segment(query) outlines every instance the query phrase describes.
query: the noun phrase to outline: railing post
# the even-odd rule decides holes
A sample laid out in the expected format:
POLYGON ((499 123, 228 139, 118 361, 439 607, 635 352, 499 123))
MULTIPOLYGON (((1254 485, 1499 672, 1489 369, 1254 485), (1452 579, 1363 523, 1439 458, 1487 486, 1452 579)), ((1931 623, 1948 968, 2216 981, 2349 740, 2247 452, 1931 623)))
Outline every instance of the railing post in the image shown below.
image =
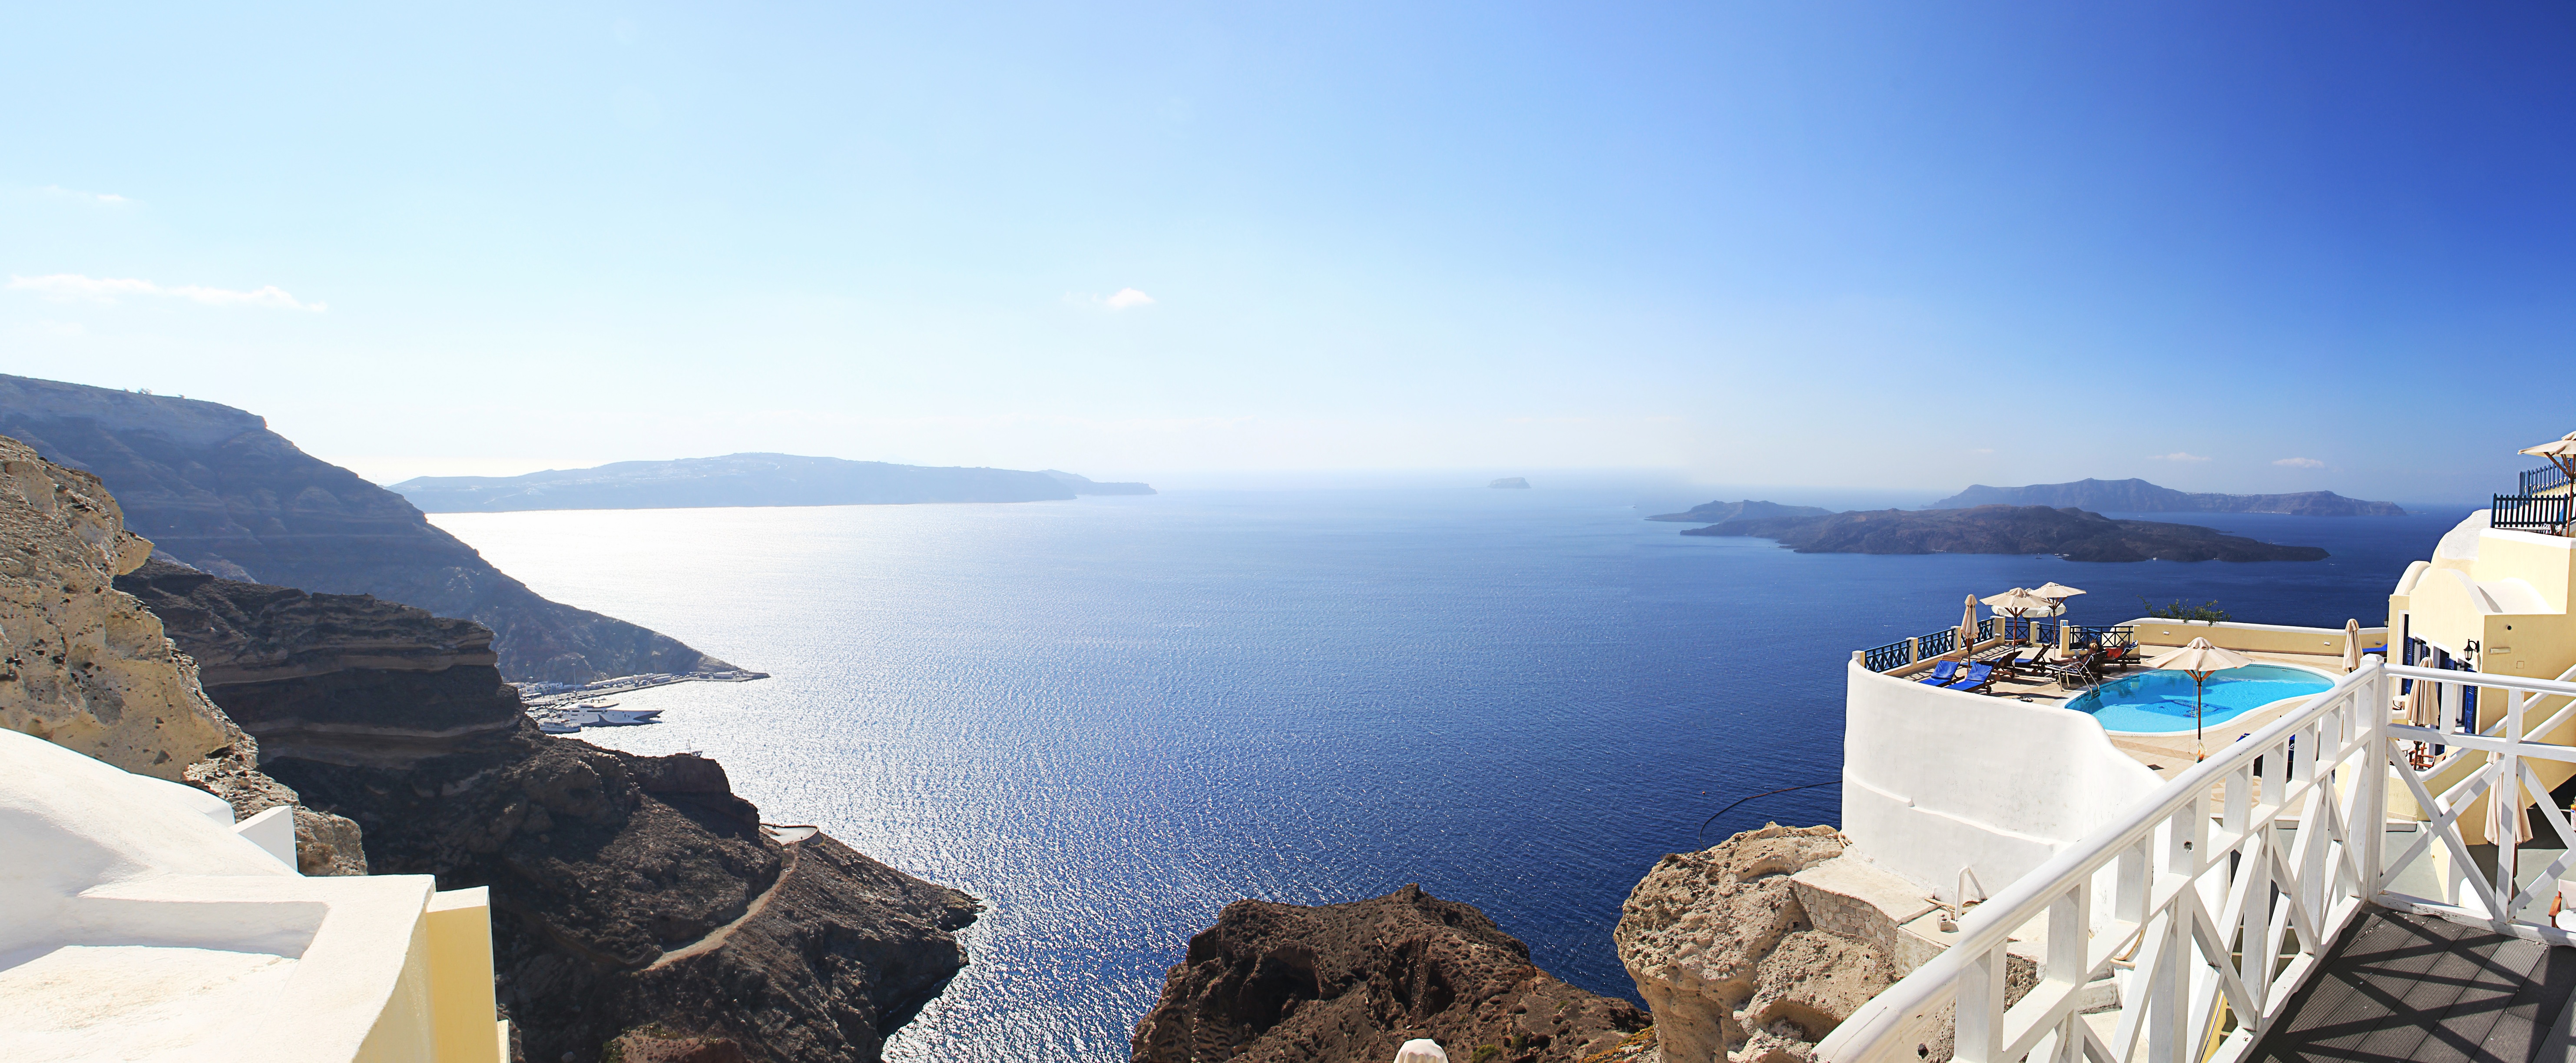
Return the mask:
POLYGON ((2357 798, 2349 829, 2358 834, 2359 866, 2366 880, 2358 885, 2364 901, 2375 902, 2382 880, 2387 813, 2386 798, 2388 777, 2394 763, 2389 728, 2394 694, 2383 656, 2375 655, 2364 666, 2375 670, 2375 676, 2360 686, 2357 727, 2368 751, 2356 769, 2361 774, 2355 781, 2357 798))

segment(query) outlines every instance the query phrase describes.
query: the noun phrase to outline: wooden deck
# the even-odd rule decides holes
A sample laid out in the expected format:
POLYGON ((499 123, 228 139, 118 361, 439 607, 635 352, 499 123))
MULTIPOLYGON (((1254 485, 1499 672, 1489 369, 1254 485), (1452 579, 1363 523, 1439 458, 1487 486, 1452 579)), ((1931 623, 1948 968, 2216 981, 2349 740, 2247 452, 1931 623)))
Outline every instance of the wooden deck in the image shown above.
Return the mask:
POLYGON ((2337 941, 2325 968, 2293 997, 2283 1020, 2248 1057, 2261 1063, 2319 1061, 2493 1061, 2497 1063, 2566 1063, 2576 1059, 2575 1010, 2568 1006, 2576 991, 2576 948, 2551 947, 2430 917, 2370 908, 2337 941))

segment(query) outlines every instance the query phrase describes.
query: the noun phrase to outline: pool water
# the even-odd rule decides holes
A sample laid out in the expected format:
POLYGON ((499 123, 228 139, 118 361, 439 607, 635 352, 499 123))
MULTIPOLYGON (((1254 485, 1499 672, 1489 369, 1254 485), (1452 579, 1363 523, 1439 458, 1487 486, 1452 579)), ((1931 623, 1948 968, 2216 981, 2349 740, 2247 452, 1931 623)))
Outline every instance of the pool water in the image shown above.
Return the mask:
MULTIPOLYGON (((2108 682, 2069 701, 2067 707, 2093 715, 2107 732, 2166 733, 2194 730, 2195 683, 2189 674, 2180 671, 2149 670, 2108 682)), ((2278 700, 2326 691, 2332 683, 2318 673, 2288 666, 2256 664, 2212 673, 2200 692, 2200 726, 2209 727, 2278 700)))

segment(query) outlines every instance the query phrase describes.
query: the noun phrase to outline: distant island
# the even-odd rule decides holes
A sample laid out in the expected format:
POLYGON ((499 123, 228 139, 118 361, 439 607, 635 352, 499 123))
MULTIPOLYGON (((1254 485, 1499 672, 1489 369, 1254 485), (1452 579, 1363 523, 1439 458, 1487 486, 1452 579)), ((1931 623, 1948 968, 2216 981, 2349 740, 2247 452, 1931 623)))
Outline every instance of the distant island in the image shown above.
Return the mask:
POLYGON ((1709 527, 1683 530, 1684 535, 1768 537, 1800 553, 1929 554, 2046 554, 2087 562, 2184 561, 2317 561, 2330 555, 2321 548, 2271 544, 2199 526, 2109 518, 2073 507, 1986 505, 1962 509, 1864 511, 1729 520, 1709 527))
POLYGON ((1508 477, 1493 480, 1486 485, 1490 488, 1513 489, 1527 489, 1531 486, 1524 477, 1508 477))
POLYGON ((2069 483, 2008 487, 1976 485, 1926 508, 1959 509, 1988 505, 2075 507, 2094 511, 2141 512, 2267 513, 2312 516, 2403 516, 2405 511, 2393 503, 2352 499, 2327 491, 2262 495, 2188 493, 2156 485, 2142 479, 2108 481, 2090 478, 2069 483))
POLYGON ((1816 516, 1830 515, 1833 511, 1819 507, 1784 505, 1767 501, 1744 500, 1735 502, 1718 501, 1701 504, 1685 512, 1656 515, 1645 519, 1655 521, 1711 523, 1758 518, 1816 516))
POLYGON ((1098 483, 1073 473, 954 467, 928 467, 769 453, 743 453, 710 458, 620 462, 588 469, 543 471, 514 477, 417 477, 389 487, 424 512, 444 512, 797 506, 1039 501, 1072 499, 1080 495, 1151 495, 1156 491, 1143 483, 1098 483))

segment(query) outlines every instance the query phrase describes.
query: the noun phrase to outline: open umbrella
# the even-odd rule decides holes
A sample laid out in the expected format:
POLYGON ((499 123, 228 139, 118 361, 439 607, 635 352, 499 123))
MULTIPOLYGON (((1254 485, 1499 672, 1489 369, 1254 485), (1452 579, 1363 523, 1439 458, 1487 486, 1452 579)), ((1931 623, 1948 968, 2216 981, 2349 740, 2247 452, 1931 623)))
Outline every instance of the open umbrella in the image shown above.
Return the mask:
POLYGON ((2034 595, 2048 599, 2054 603, 2062 604, 2066 598, 2086 594, 2086 591, 2070 587, 2052 581, 2030 591, 2034 595))
MULTIPOLYGON (((2571 432, 2562 438, 2520 450, 2521 454, 2546 457, 2572 484, 2576 484, 2576 432, 2571 432)), ((2566 535, 2568 529, 2567 522, 2561 522, 2559 532, 2566 535)))
POLYGON ((2019 620, 2025 613, 2035 611, 2054 611, 2057 603, 2036 595, 2027 589, 2016 587, 2005 592, 1982 599, 1984 603, 1999 613, 2006 613, 2014 620, 2019 620))
POLYGON ((2184 671, 2195 680, 2195 742, 2197 759, 2205 759, 2201 730, 2202 698, 2207 678, 2216 672, 2252 664, 2250 658, 2213 645, 2204 637, 2194 637, 2188 644, 2149 662, 2150 667, 2184 671))
POLYGON ((2357 671, 2361 663, 2360 631, 2357 619, 2348 619, 2345 631, 2347 637, 2343 655, 2343 663, 2347 673, 2357 671))

